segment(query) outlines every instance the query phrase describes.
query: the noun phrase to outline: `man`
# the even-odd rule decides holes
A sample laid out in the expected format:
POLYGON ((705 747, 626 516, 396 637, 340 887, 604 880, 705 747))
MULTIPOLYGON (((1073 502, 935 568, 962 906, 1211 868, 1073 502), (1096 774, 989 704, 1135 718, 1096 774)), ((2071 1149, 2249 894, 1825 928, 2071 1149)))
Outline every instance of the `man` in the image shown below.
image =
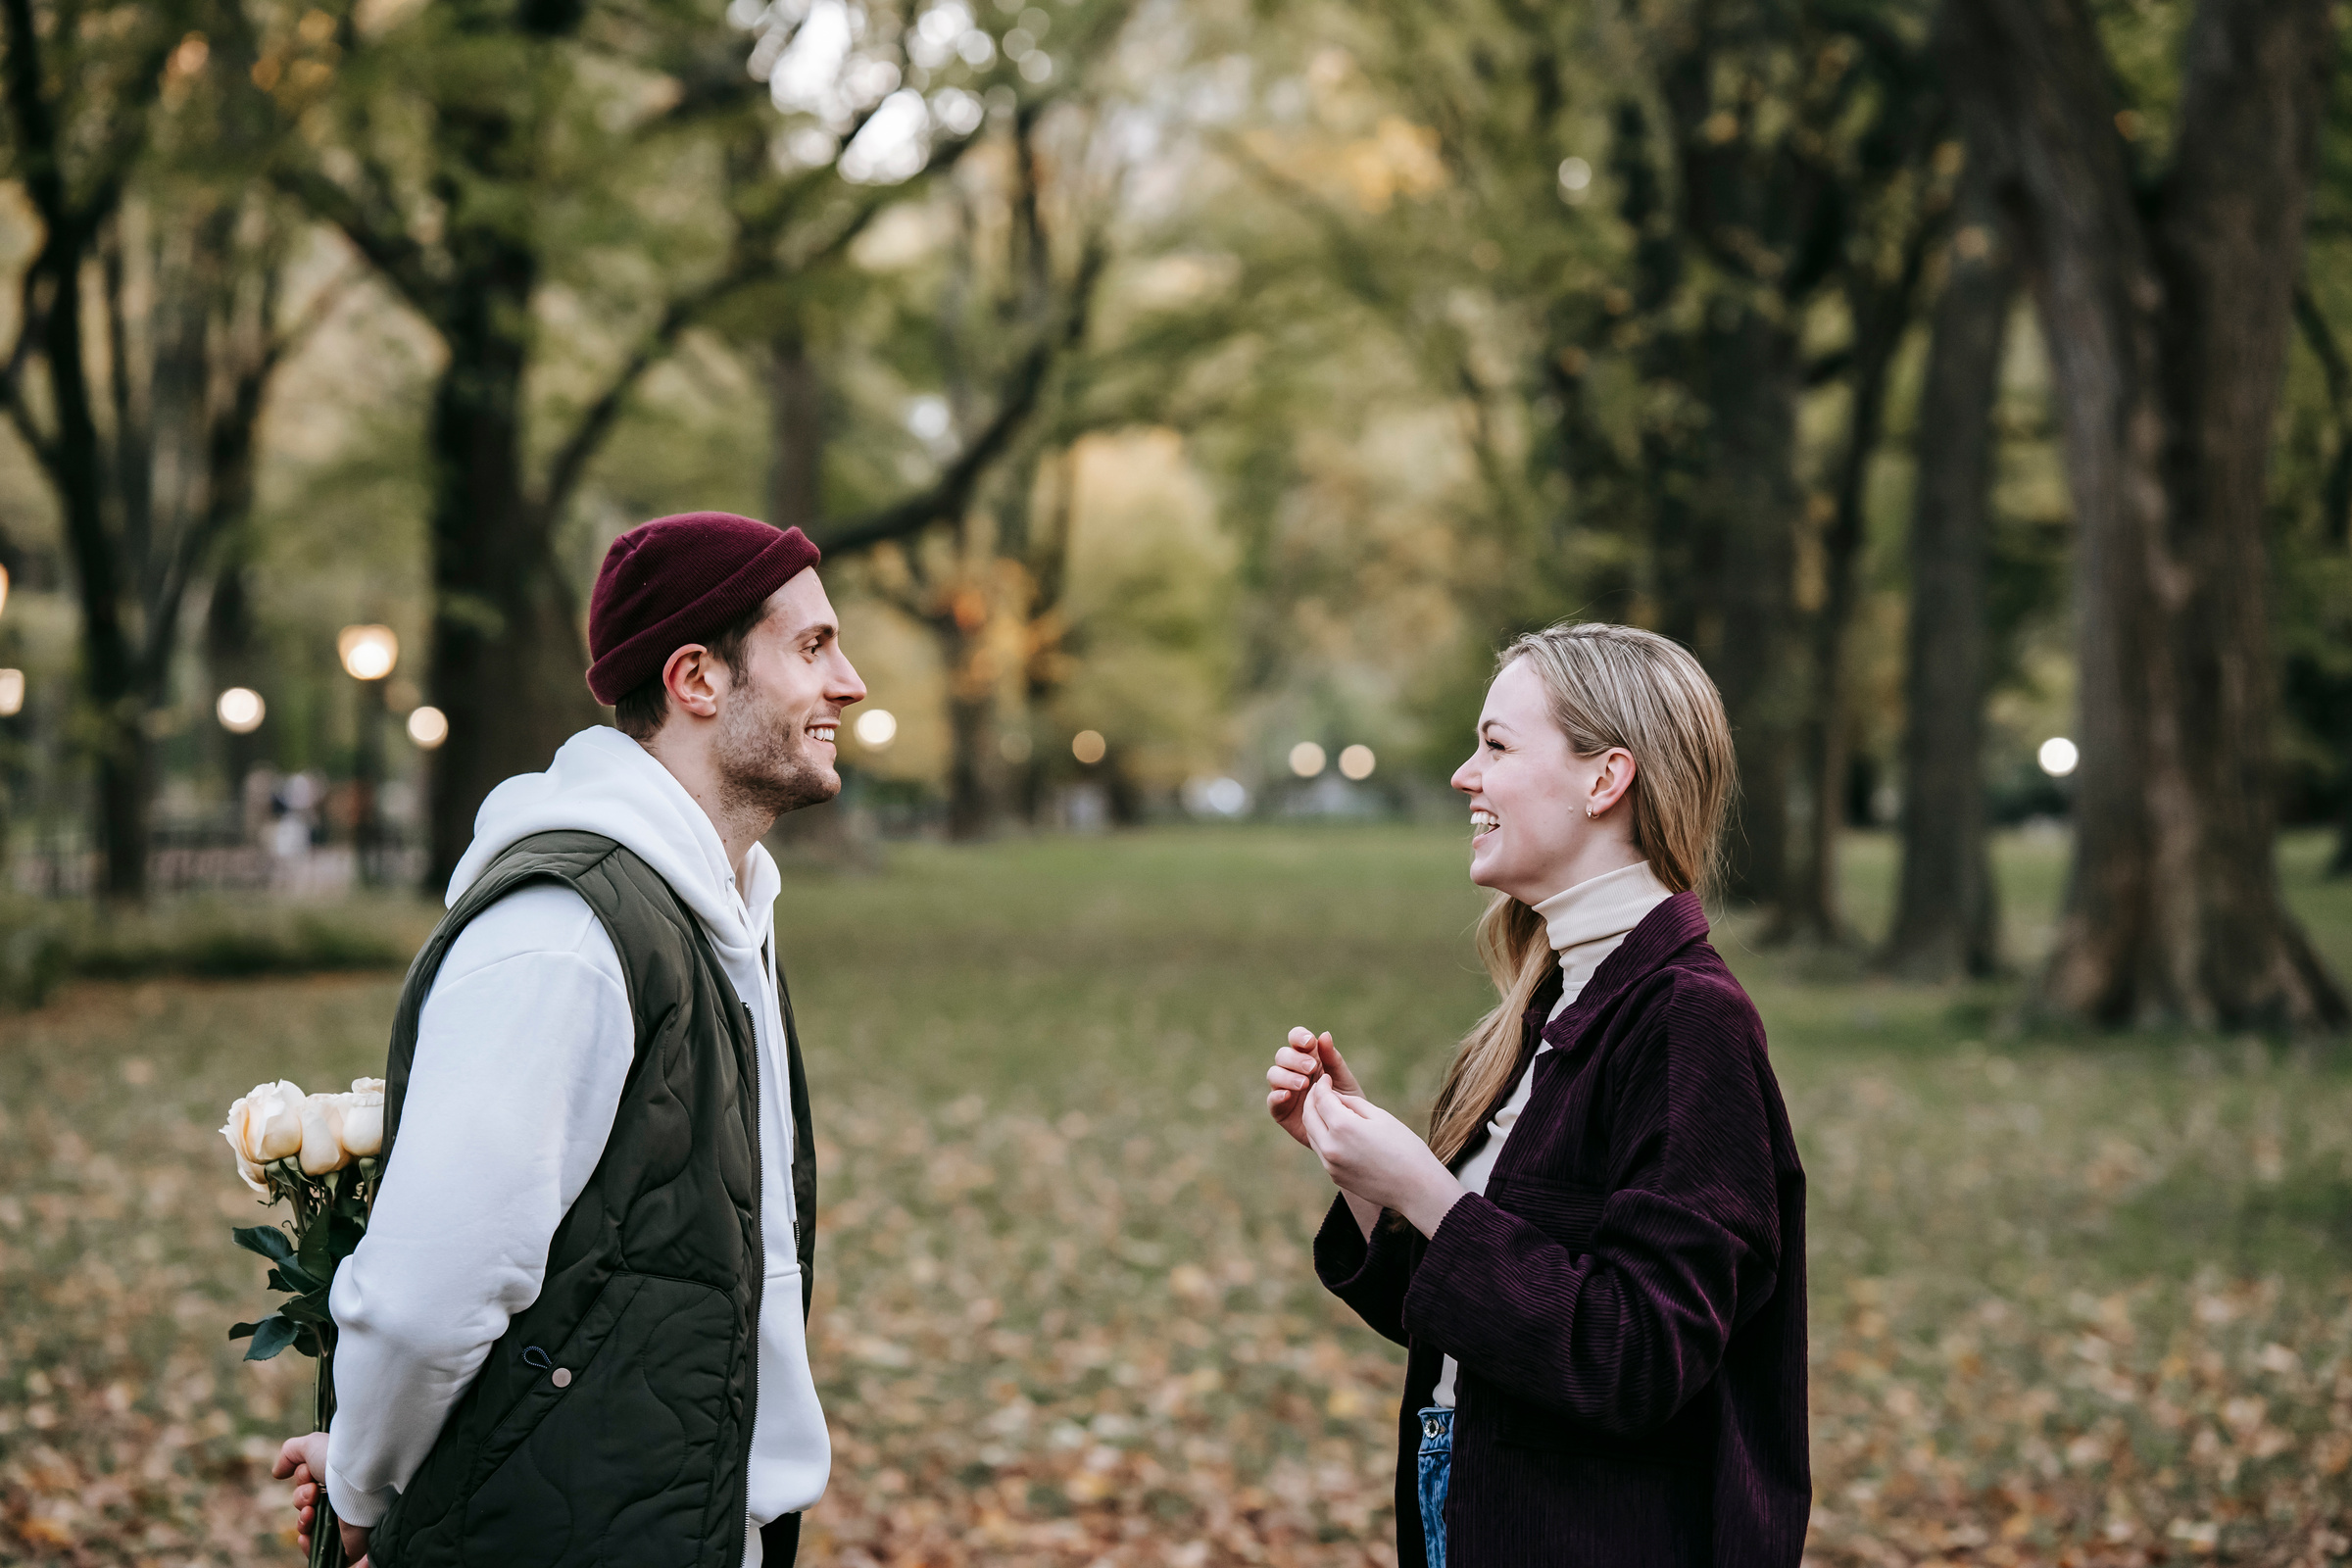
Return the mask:
POLYGON ((599 573, 590 611, 591 688, 616 719, 566 741, 547 772, 509 779, 487 798, 448 893, 449 912, 413 965, 396 1013, 386 1091, 386 1162, 368 1236, 338 1273, 329 1301, 339 1331, 332 1431, 288 1441, 275 1473, 293 1478, 304 1529, 322 1476, 350 1554, 385 1568, 488 1563, 789 1568, 802 1512, 823 1493, 830 1452, 803 1338, 812 1263, 814 1164, 800 1050, 776 963, 770 916, 780 878, 760 840, 779 813, 832 798, 840 713, 865 696, 814 568, 820 554, 804 535, 725 514, 658 518, 615 539, 599 573))

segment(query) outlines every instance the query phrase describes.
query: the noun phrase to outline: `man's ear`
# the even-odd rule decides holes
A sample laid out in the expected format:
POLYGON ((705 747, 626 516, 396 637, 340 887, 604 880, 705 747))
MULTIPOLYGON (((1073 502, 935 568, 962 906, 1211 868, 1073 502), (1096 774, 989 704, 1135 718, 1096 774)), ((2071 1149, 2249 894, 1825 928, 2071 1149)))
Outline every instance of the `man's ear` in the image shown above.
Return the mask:
POLYGON ((722 689, 716 667, 720 662, 707 646, 690 643, 673 652, 665 662, 662 671, 662 682, 670 703, 679 710, 699 717, 715 717, 717 699, 722 689))

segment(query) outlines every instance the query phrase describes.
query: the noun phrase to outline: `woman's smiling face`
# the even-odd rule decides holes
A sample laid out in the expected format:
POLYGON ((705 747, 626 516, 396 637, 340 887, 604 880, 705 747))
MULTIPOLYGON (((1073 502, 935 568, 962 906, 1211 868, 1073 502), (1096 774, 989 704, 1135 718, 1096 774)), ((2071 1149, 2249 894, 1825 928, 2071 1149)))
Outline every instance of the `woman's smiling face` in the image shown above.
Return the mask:
POLYGON ((1607 839, 1616 862, 1633 854, 1625 824, 1608 820, 1627 813, 1610 810, 1632 774, 1630 755, 1615 749, 1592 759, 1579 759, 1550 715, 1541 677, 1525 658, 1506 665, 1492 684, 1479 721, 1477 750, 1452 777, 1452 786, 1467 796, 1473 822, 1471 881, 1533 906, 1611 865, 1588 866, 1607 839), (1597 805, 1600 817, 1588 816, 1587 807, 1597 805))

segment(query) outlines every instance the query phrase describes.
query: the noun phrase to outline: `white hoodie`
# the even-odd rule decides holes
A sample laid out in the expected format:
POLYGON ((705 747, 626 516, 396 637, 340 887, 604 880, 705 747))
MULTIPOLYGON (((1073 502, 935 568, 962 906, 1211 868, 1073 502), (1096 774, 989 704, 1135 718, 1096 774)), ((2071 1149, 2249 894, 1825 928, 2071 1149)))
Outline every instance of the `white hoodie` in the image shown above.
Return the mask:
MULTIPOLYGON (((595 1169, 616 1112, 635 1038, 622 970, 609 936, 578 894, 559 885, 535 885, 507 896, 479 914, 453 944, 424 1003, 400 1133, 401 1163, 388 1168, 365 1240, 339 1271, 329 1301, 339 1332, 327 1486, 339 1517, 372 1526, 428 1453, 447 1416, 513 1317, 537 1298, 554 1232, 595 1169)), ((489 794, 447 894, 452 905, 508 846, 538 832, 578 829, 611 837, 644 859, 695 912, 726 975, 754 1016, 760 1055, 761 1215, 765 1266, 749 1485, 748 1568, 758 1568, 758 1526, 815 1503, 829 1476, 829 1440, 807 1358, 790 1177, 793 1130, 781 1011, 766 953, 781 877, 763 846, 751 848, 741 890, 710 818, 660 761, 617 730, 597 726, 567 740, 547 772, 513 777, 489 794)))

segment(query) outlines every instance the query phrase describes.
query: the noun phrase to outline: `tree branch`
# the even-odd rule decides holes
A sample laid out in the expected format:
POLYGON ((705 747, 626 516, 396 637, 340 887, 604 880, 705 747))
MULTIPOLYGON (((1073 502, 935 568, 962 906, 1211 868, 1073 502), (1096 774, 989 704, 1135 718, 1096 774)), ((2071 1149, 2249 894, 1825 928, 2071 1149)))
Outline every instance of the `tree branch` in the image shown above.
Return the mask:
POLYGON ((579 483, 588 463, 610 433, 625 402, 645 373, 666 355, 680 334, 704 314, 734 293, 777 275, 773 261, 763 255, 744 258, 721 276, 670 301, 656 324, 595 399, 591 401, 554 458, 536 511, 544 524, 559 516, 579 483))
POLYGON ((271 182, 318 218, 341 231, 361 254, 397 288, 404 298, 426 319, 439 325, 449 313, 446 290, 430 270, 426 250, 404 228, 379 212, 369 212, 351 192, 314 169, 282 166, 270 172, 271 182))
POLYGON ((1019 431, 1039 402, 1055 360, 1085 336, 1097 284, 1108 254, 1100 242, 1089 245, 1073 284, 1071 307, 1058 330, 1042 335, 1017 365, 995 416, 929 488, 836 528, 826 528, 817 542, 828 555, 840 558, 911 535, 963 510, 983 475, 1019 431))

